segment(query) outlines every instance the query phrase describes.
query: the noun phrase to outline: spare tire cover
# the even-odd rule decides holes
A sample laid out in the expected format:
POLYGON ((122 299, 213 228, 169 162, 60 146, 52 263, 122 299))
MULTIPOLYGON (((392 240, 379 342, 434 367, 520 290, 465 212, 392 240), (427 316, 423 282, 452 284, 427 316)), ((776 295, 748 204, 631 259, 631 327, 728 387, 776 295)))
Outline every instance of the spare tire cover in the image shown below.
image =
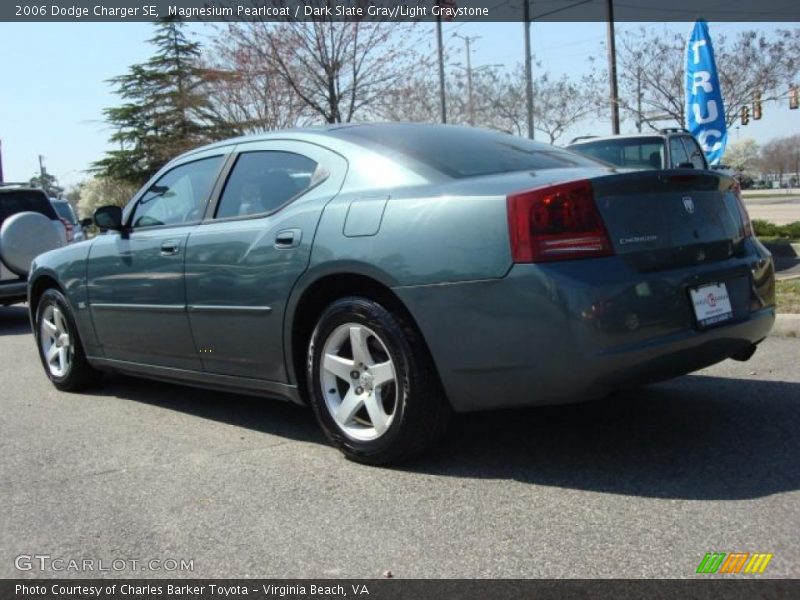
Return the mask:
POLYGON ((62 246, 63 242, 55 222, 40 213, 32 212, 20 212, 6 219, 0 228, 0 257, 5 265, 18 275, 26 276, 30 268, 31 263, 36 256, 49 250, 62 246))

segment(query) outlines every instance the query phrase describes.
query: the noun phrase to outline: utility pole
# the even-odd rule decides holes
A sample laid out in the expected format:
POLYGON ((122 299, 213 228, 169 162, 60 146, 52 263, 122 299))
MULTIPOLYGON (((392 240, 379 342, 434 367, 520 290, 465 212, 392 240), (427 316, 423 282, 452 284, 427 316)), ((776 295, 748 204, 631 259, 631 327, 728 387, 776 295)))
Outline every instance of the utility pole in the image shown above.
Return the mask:
POLYGON ((532 62, 530 42, 530 31, 531 27, 530 16, 530 0, 524 0, 524 38, 525 60, 525 82, 526 104, 527 121, 528 139, 534 139, 533 95, 532 74, 532 62))
POLYGON ((38 155, 39 164, 40 170, 40 178, 43 183, 44 181, 44 176, 46 172, 46 170, 44 166, 44 159, 43 155, 38 155))
POLYGON ((614 23, 613 0, 606 0, 607 28, 607 38, 610 88, 611 117, 612 133, 616 135, 620 133, 619 107, 618 98, 615 39, 614 23))
POLYGON ((437 30, 438 60, 440 103, 441 122, 445 124, 447 123, 445 82, 443 49, 442 26, 441 16, 437 16, 436 26, 437 30))
POLYGON ((473 91, 470 43, 480 38, 476 37, 465 36, 458 34, 452 34, 456 37, 464 40, 466 53, 466 70, 467 78, 468 100, 468 122, 470 125, 474 125, 474 114, 473 91))
POLYGON ((642 72, 641 67, 637 67, 637 130, 640 134, 642 131, 642 122, 643 118, 642 111, 642 87, 641 80, 642 72))

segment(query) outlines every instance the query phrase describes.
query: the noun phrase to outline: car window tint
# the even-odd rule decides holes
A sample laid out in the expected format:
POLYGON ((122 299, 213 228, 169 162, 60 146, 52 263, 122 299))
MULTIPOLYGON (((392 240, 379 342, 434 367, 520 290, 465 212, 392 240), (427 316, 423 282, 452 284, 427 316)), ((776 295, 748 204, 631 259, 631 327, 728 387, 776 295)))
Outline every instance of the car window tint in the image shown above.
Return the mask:
POLYGON ((154 183, 140 199, 135 207, 132 222, 134 228, 138 228, 165 225, 175 225, 199 221, 202 217, 214 182, 222 161, 223 156, 216 156, 180 165, 167 172, 154 183))
POLYGON ((576 167, 598 167, 596 162, 562 149, 509 134, 472 128, 415 126, 406 124, 375 126, 350 126, 332 130, 329 134, 373 149, 388 157, 413 169, 415 161, 453 178, 460 178, 503 173, 507 172, 576 167))
POLYGON ((591 156, 620 167, 643 169, 659 169, 663 167, 665 150, 663 139, 658 137, 640 137, 635 138, 599 140, 595 142, 576 144, 569 149, 591 156))
POLYGON ((26 212, 28 211, 37 212, 53 220, 58 218, 56 213, 48 198, 43 192, 34 190, 8 190, 0 192, 0 226, 9 217, 20 212, 26 212))
POLYGON ((69 203, 67 202, 52 202, 52 204, 58 214, 58 216, 67 220, 73 224, 77 223, 77 219, 69 203))
POLYGON ((690 162, 687 152, 680 138, 678 137, 672 137, 669 139, 671 160, 671 167, 676 168, 683 163, 687 163, 690 162))
POLYGON ((295 153, 275 151, 254 151, 242 153, 238 158, 229 177, 222 194, 217 211, 216 218, 226 218, 268 213, 277 209, 319 181, 323 174, 317 163, 311 159, 295 153))
POLYGON ((699 145, 693 137, 683 136, 682 138, 690 161, 696 169, 707 169, 705 158, 699 145))

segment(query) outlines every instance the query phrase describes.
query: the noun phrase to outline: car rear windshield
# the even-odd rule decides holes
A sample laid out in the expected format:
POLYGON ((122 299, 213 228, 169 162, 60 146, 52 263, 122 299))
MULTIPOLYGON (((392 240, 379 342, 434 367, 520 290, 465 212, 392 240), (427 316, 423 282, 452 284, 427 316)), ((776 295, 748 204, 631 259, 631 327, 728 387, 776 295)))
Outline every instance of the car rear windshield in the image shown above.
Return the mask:
POLYGON ((599 140, 591 142, 586 142, 570 146, 570 149, 620 167, 640 169, 663 169, 665 148, 663 137, 640 137, 636 138, 599 140))
POLYGON ((69 203, 61 201, 52 202, 52 203, 58 214, 58 216, 64 219, 73 224, 77 223, 76 217, 69 203))
POLYGON ((0 226, 9 217, 17 213, 30 211, 40 213, 54 220, 58 218, 54 209, 46 195, 42 192, 31 190, 0 190, 0 226))
POLYGON ((433 127, 402 124, 403 125, 354 126, 337 129, 333 133, 338 137, 372 148, 401 162, 406 158, 428 166, 450 177, 461 178, 510 172, 588 166, 597 167, 598 163, 592 160, 562 149, 509 134, 461 127, 433 127))

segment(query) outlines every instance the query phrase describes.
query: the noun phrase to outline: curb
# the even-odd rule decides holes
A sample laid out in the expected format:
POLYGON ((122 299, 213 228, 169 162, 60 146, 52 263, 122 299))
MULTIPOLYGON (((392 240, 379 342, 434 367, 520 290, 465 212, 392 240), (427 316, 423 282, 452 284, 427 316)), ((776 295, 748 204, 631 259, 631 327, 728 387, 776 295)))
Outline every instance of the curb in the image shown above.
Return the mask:
POLYGON ((800 314, 777 314, 773 328, 769 337, 800 338, 800 314))

